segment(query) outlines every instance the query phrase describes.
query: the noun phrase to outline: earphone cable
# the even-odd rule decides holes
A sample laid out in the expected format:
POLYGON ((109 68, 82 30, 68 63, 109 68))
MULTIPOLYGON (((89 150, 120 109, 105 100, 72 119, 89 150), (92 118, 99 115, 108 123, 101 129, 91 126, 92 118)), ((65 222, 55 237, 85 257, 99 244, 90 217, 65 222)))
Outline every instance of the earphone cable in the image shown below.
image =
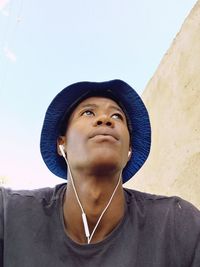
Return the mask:
POLYGON ((85 233, 87 240, 88 245, 91 241, 98 226, 103 216, 107 210, 110 205, 113 198, 120 183, 121 179, 121 173, 120 173, 118 181, 110 198, 106 206, 102 212, 91 234, 90 234, 89 230, 89 226, 88 225, 86 213, 85 213, 78 195, 74 182, 73 178, 69 164, 69 163, 63 150, 62 148, 61 150, 62 154, 66 162, 69 172, 72 184, 73 189, 78 203, 80 207, 82 214, 82 219, 84 227, 85 233))

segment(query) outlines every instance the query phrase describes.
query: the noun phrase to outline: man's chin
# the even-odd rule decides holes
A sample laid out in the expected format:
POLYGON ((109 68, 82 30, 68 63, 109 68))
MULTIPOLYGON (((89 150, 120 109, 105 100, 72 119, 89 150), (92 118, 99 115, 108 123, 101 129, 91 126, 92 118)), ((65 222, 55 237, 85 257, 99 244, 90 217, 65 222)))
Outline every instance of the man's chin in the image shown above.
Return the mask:
POLYGON ((110 156, 111 157, 104 157, 100 156, 95 160, 93 159, 90 163, 90 168, 91 168, 97 172, 99 174, 103 174, 101 175, 108 173, 106 174, 110 173, 117 172, 121 169, 121 165, 118 159, 115 158, 110 156))

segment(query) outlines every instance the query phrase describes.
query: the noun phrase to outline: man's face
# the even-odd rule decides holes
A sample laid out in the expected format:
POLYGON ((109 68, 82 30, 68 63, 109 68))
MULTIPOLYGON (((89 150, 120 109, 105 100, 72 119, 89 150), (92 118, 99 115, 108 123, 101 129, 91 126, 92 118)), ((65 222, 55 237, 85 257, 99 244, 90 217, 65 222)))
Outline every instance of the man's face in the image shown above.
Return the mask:
POLYGON ((130 145, 130 137, 127 125, 127 121, 124 113, 117 103, 109 98, 99 97, 90 97, 80 103, 73 111, 69 119, 65 136, 61 138, 64 143, 65 149, 70 166, 78 168, 97 168, 102 171, 102 166, 106 172, 106 170, 122 170, 128 161, 128 153, 130 145))

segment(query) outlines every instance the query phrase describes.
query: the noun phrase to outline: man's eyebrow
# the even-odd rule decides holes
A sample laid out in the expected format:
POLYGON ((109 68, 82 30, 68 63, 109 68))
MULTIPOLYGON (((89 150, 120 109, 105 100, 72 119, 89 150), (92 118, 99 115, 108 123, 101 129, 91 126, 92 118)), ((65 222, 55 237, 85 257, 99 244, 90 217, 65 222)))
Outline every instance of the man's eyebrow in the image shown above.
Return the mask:
POLYGON ((118 110, 120 112, 124 114, 124 111, 122 110, 123 109, 118 106, 112 105, 110 106, 109 107, 109 108, 118 110))
POLYGON ((94 108, 96 108, 99 107, 95 104, 91 103, 92 104, 88 103, 86 104, 80 104, 79 109, 88 108, 92 108, 90 107, 94 108))

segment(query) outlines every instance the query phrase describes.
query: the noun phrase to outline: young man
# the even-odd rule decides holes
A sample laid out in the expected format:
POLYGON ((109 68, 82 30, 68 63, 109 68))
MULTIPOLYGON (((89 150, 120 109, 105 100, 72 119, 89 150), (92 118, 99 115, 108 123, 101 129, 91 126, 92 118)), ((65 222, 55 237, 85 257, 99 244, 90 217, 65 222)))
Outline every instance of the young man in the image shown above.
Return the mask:
POLYGON ((0 229, 2 266, 23 267, 35 266, 40 267, 84 266, 147 267, 170 267, 200 267, 200 212, 189 203, 177 197, 166 197, 147 194, 123 188, 122 184, 129 179, 141 168, 149 154, 151 134, 149 119, 147 111, 142 101, 135 91, 127 84, 119 79, 107 82, 99 83, 81 82, 67 87, 56 96, 48 108, 45 118, 41 136, 41 150, 42 156, 47 166, 54 174, 68 180, 67 184, 58 185, 54 190, 49 188, 30 191, 13 191, 2 188, 1 195, 1 222, 0 229))

